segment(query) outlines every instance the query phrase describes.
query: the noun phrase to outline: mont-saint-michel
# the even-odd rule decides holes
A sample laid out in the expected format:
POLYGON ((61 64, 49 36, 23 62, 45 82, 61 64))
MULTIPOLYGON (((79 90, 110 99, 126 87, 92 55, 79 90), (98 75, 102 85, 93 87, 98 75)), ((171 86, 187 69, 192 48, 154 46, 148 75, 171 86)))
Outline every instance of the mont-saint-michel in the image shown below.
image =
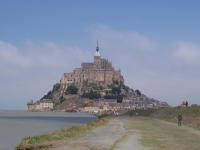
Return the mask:
POLYGON ((83 88, 87 86, 91 87, 93 85, 97 86, 95 87, 100 87, 104 89, 108 88, 108 86, 113 84, 115 82, 122 84, 124 84, 124 78, 121 73, 120 70, 114 70, 116 69, 112 66, 112 62, 111 62, 106 59, 101 57, 99 50, 98 42, 97 41, 96 51, 94 57, 94 62, 86 62, 81 64, 81 68, 74 69, 74 71, 70 73, 64 73, 60 81, 62 92, 66 91, 67 87, 68 87, 71 85, 75 85, 78 89, 80 94, 85 92, 85 88, 83 88))
POLYGON ((57 0, 0 0, 0 137, 0 150, 126 150, 200 150, 200 94, 199 90, 200 80, 200 21, 199 17, 200 11, 200 1, 172 0, 125 0, 57 0))
POLYGON ((111 61, 102 57, 100 53, 99 45, 97 40, 96 50, 93 57, 93 62, 83 62, 80 68, 75 68, 72 72, 64 73, 61 78, 59 83, 56 83, 53 87, 53 89, 43 96, 40 100, 27 102, 28 111, 61 111, 76 112, 80 111, 82 112, 97 113, 117 110, 136 109, 144 109, 153 108, 168 107, 169 105, 165 102, 164 102, 150 98, 145 95, 138 89, 134 90, 125 84, 124 81, 125 80, 120 70, 115 69, 111 61))

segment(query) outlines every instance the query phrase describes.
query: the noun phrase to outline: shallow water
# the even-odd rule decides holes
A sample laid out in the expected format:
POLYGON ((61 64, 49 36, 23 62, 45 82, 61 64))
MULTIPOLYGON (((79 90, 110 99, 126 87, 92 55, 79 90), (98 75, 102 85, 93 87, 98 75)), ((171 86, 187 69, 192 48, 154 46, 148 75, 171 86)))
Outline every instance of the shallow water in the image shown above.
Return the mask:
POLYGON ((15 147, 20 141, 24 136, 29 136, 38 135, 50 132, 60 128, 67 128, 73 126, 73 125, 82 124, 89 122, 93 120, 96 120, 96 117, 87 114, 81 113, 77 113, 47 112, 36 112, 14 111, 0 111, 0 150, 14 150, 15 147))

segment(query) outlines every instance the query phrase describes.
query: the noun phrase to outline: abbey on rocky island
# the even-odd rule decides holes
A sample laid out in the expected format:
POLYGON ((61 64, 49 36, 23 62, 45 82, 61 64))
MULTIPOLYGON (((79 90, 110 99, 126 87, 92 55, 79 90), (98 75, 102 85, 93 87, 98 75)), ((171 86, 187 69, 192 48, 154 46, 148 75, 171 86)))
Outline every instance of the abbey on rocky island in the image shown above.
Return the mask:
POLYGON ((112 67, 112 62, 111 62, 106 59, 101 57, 99 50, 98 41, 97 42, 96 51, 94 57, 94 62, 86 62, 81 64, 81 68, 77 68, 73 70, 73 72, 68 73, 64 73, 62 77, 61 76, 60 84, 63 92, 66 91, 66 88, 71 85, 75 85, 79 90, 80 91, 82 87, 86 84, 87 85, 96 84, 94 85, 100 86, 105 88, 109 85, 111 85, 114 81, 120 83, 124 83, 124 79, 120 71, 121 70, 115 70, 113 66, 112 67))
POLYGON ((96 51, 94 57, 94 61, 90 62, 82 63, 80 68, 75 69, 69 73, 64 73, 61 78, 60 83, 55 84, 52 90, 46 94, 39 100, 35 102, 31 101, 27 103, 28 111, 43 111, 62 110, 66 111, 65 109, 69 107, 70 109, 75 107, 79 108, 85 108, 80 111, 87 112, 99 112, 104 111, 104 107, 106 108, 105 111, 110 110, 112 111, 118 109, 128 109, 133 108, 144 109, 151 108, 168 107, 169 105, 165 102, 161 102, 157 100, 148 97, 143 94, 138 90, 134 90, 125 85, 124 84, 124 79, 120 71, 121 70, 115 70, 111 62, 106 59, 101 57, 99 50, 98 42, 97 41, 96 51), (70 85, 76 86, 76 94, 68 93, 69 87, 70 85), (101 104, 100 101, 95 101, 92 99, 97 99, 97 97, 101 99, 101 104), (122 99, 119 105, 117 101, 121 97, 122 99), (89 104, 88 107, 84 104, 89 104))

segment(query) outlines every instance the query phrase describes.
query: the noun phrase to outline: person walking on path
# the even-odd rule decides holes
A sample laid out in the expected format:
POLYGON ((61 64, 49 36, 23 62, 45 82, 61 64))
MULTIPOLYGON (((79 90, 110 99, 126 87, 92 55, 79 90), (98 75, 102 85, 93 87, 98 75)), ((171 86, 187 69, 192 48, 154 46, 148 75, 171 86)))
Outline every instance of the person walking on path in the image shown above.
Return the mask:
POLYGON ((178 126, 181 126, 182 124, 182 114, 179 114, 178 117, 178 126))

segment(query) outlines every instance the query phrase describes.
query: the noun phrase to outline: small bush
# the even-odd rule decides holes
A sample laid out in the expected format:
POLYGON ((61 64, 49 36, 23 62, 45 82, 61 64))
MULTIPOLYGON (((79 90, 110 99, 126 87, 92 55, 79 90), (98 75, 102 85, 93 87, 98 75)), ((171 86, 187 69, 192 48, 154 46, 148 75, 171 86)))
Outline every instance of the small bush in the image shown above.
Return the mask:
POLYGON ((75 85, 71 85, 67 87, 66 94, 77 94, 78 90, 78 89, 75 85))
POLYGON ((86 93, 88 92, 84 93, 83 93, 82 97, 85 97, 91 99, 96 99, 101 98, 101 97, 100 93, 96 91, 90 90, 90 92, 86 93))

